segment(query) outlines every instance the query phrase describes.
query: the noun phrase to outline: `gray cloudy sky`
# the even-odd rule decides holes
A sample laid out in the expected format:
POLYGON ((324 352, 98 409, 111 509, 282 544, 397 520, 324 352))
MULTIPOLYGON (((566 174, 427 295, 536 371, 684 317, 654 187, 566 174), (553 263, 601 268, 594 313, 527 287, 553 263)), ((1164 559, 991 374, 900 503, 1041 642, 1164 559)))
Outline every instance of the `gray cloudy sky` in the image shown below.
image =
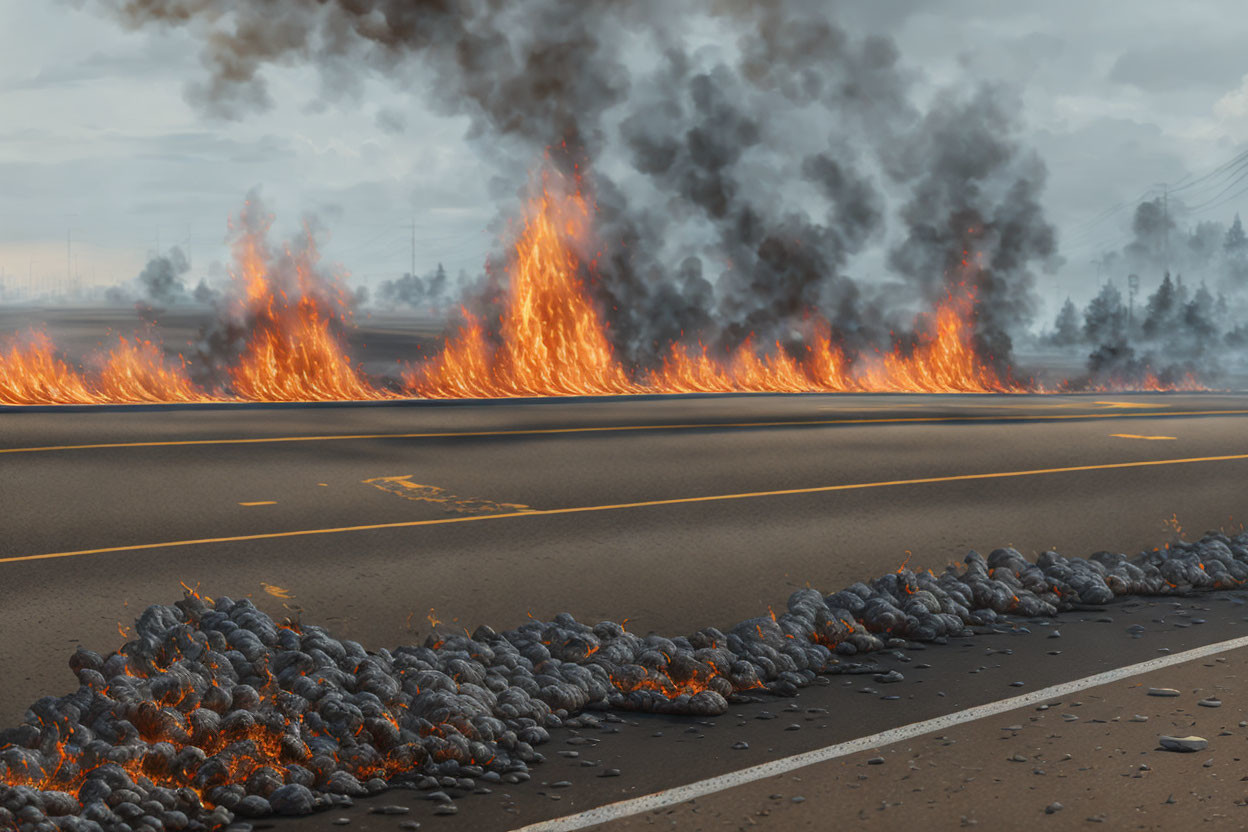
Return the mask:
MULTIPOLYGON (((225 225, 251 188, 259 185, 284 230, 314 212, 332 233, 324 254, 367 284, 395 276, 409 267, 410 223, 416 222, 418 272, 444 261, 450 271, 476 271, 499 238, 489 184, 494 172, 463 139, 468 120, 438 117, 415 95, 376 79, 347 101, 318 102, 318 76, 304 67, 265 70, 276 108, 239 122, 212 119, 184 101, 184 86, 204 77, 197 44, 184 32, 129 31, 64 2, 0 1, 0 271, 47 282, 66 279, 66 230, 73 231, 74 269, 85 284, 110 284, 133 277, 156 245, 189 244, 197 275, 224 257, 225 225)), ((966 0, 881 0, 847 4, 843 26, 893 36, 907 64, 921 74, 920 96, 949 83, 993 78, 1018 88, 1028 137, 1050 168, 1044 206, 1058 227, 1066 267, 1042 278, 1041 292, 1051 309, 1068 293, 1082 300, 1095 292, 1095 254, 1126 242, 1130 208, 1089 229, 1088 221, 1154 185, 1209 171, 1245 149, 1248 126, 1248 19, 1237 0, 1129 0, 985 3, 966 0)), ((1236 187, 1192 219, 1228 220, 1248 202, 1236 187)), ((1219 196, 1214 188, 1187 194, 1192 205, 1219 196)), ((878 269, 879 260, 866 256, 858 269, 878 269)))

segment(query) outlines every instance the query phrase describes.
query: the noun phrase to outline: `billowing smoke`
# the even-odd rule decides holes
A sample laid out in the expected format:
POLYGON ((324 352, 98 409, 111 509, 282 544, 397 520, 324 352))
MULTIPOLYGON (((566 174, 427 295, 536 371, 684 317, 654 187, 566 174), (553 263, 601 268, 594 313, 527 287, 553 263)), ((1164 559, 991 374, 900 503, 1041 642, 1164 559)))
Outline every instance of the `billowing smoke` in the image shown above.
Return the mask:
POLYGON ((175 247, 166 254, 158 255, 150 259, 137 278, 137 284, 144 298, 153 305, 165 306, 174 304, 184 299, 187 293, 183 278, 190 272, 190 263, 180 248, 175 247))
POLYGON ((388 307, 404 307, 426 311, 440 307, 449 297, 450 284, 445 268, 440 262, 434 271, 423 276, 407 273, 396 279, 384 281, 377 291, 377 300, 388 307))
MULTIPOLYGON (((1029 321, 1034 309, 1033 265, 1052 262, 1055 240, 1039 204, 1045 166, 1021 145, 1009 97, 991 87, 937 96, 926 115, 913 104, 913 79, 891 39, 853 36, 835 24, 833 5, 812 0, 524 0, 508 4, 479 0, 284 0, 246 5, 226 0, 97 0, 128 24, 185 27, 202 40, 208 77, 188 90, 189 98, 215 114, 238 117, 270 105, 263 71, 270 65, 306 62, 319 68, 326 94, 347 94, 374 73, 427 91, 442 111, 470 116, 469 135, 514 190, 524 185, 522 174, 540 157, 583 184, 596 203, 595 238, 585 254, 588 282, 608 317, 615 346, 628 360, 649 362, 672 341, 695 336, 728 347, 748 337, 794 345, 808 334, 811 313, 827 318, 850 350, 878 346, 951 288, 962 284, 978 293, 977 334, 983 354, 1005 363, 1011 354, 1010 330, 1029 321), (896 285, 856 280, 846 273, 857 253, 888 241, 886 220, 899 203, 902 218, 888 257, 896 285)), ((423 292, 423 279, 410 274, 391 287, 395 298, 423 292)))

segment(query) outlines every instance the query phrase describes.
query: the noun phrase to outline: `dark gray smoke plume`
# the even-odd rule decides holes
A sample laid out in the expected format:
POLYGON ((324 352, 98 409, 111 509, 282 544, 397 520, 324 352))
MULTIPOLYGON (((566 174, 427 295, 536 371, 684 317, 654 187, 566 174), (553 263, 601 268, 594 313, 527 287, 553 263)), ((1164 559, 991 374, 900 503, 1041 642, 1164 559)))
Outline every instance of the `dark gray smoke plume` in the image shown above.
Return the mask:
POLYGON ((190 271, 190 265, 185 255, 180 248, 174 247, 168 254, 158 255, 150 260, 138 276, 137 282, 144 297, 154 305, 171 305, 185 298, 187 292, 182 278, 190 271))
MULTIPOLYGON (((208 78, 187 91, 191 99, 215 114, 237 117, 270 104, 264 76, 267 66, 301 61, 318 67, 327 95, 344 95, 374 74, 421 89, 441 111, 470 116, 469 137, 516 189, 537 158, 582 183, 595 202, 594 239, 583 254, 588 282, 608 318, 611 338, 626 360, 649 363, 673 341, 697 337, 727 348, 749 337, 793 347, 809 334, 812 315, 824 317, 851 351, 888 346, 889 335, 960 283, 978 294, 977 333, 984 356, 1009 361, 1012 329, 1028 322, 1034 309, 1032 265, 1052 260, 1054 236, 1038 205, 1045 167, 1018 142, 1014 113, 996 89, 939 97, 926 115, 912 104, 910 72, 890 39, 851 35, 836 24, 834 4, 812 0, 525 0, 505 4, 494 0, 274 0, 257 4, 220 0, 96 0, 129 25, 184 27, 201 39, 208 78), (889 262, 901 281, 886 288, 854 280, 846 272, 855 254, 886 241, 890 205, 900 202, 903 228, 889 262), (962 268, 963 250, 973 250, 982 257, 962 268)), ((414 275, 393 296, 420 289, 414 275)))
POLYGON ((447 298, 449 287, 449 280, 443 265, 439 263, 434 271, 424 276, 406 273, 398 279, 384 281, 378 289, 377 300, 389 307, 405 307, 424 310, 441 305, 447 298))

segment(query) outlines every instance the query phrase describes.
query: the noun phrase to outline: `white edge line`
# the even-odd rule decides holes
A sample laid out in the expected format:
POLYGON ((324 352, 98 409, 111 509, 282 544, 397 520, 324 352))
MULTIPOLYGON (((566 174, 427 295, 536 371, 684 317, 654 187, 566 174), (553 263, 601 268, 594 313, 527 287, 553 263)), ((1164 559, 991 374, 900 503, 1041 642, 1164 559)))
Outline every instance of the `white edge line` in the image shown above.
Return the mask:
POLYGON ((896 728, 655 793, 609 804, 576 814, 534 823, 516 828, 512 832, 568 832, 662 808, 861 751, 877 748, 1067 695, 1094 687, 1227 651, 1248 646, 1248 635, 1118 668, 1083 678, 896 728))

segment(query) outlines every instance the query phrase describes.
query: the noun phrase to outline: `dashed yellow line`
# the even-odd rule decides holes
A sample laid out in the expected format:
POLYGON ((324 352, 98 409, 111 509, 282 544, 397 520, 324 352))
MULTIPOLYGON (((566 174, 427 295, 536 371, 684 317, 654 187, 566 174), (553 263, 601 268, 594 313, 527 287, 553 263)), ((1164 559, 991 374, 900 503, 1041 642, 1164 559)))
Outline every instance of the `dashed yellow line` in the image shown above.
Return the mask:
POLYGON ((262 444, 306 442, 412 439, 440 439, 604 433, 714 429, 773 428, 849 425, 975 422, 1033 422, 1071 420, 1191 417, 1196 416, 1228 416, 1248 414, 1248 409, 1230 410, 1178 411, 1159 413, 1098 412, 1078 414, 1013 415, 970 415, 845 419, 756 421, 752 422, 636 425, 520 429, 484 431, 461 431, 373 434, 323 435, 125 442, 12 448, 0 448, 0 454, 32 453, 62 451, 132 448, 262 444))
POLYGON ((624 510, 688 504, 743 500, 757 498, 815 494, 885 487, 1011 478, 1091 471, 1154 467, 1173 465, 1248 460, 1248 453, 1242 454, 1176 459, 1137 461, 1003 472, 996 472, 821 486, 802 488, 666 499, 604 505, 532 510, 506 513, 314 529, 127 545, 72 551, 0 558, 0 564, 25 562, 121 552, 126 552, 285 538, 501 520, 624 510))

